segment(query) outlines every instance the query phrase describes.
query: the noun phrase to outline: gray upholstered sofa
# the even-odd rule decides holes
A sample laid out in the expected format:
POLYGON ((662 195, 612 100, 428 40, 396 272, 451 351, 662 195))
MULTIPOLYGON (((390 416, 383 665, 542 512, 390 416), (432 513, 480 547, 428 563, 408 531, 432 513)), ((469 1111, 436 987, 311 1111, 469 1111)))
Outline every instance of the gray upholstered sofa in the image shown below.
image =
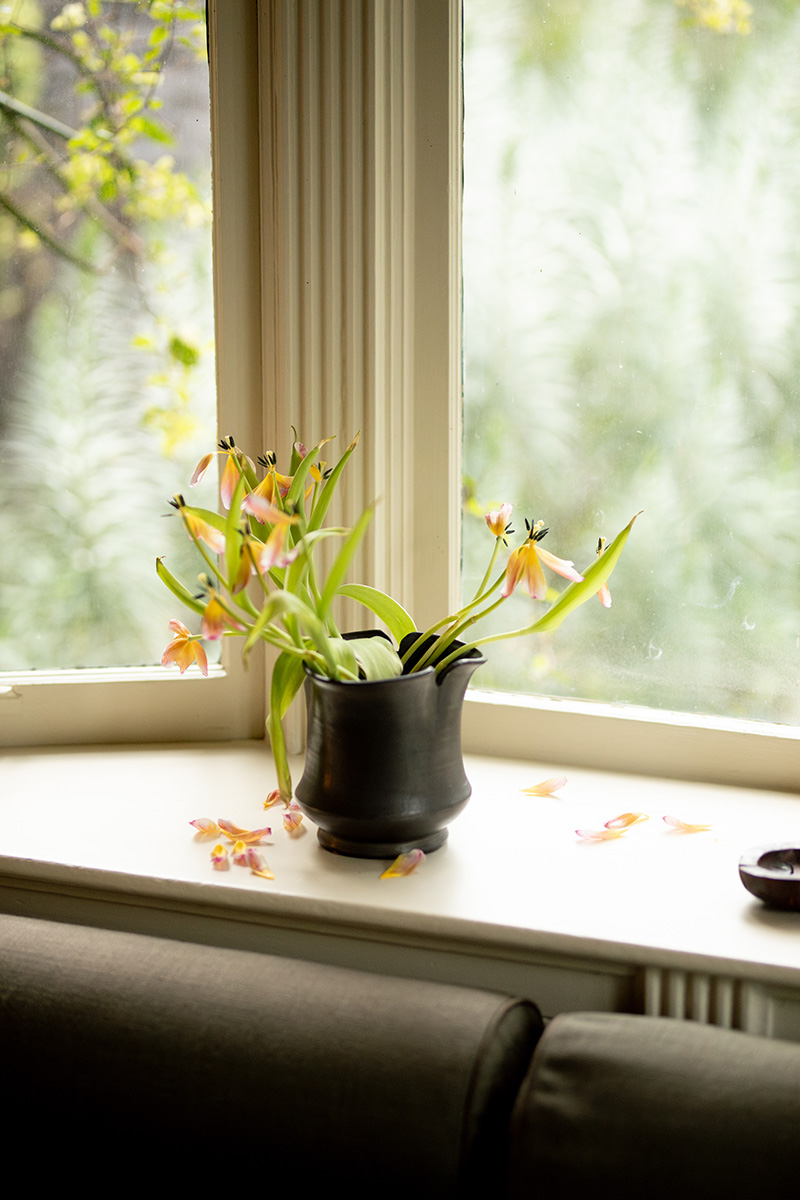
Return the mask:
POLYGON ((558 1016, 546 1028, 532 1003, 478 990, 373 975, 270 956, 0 915, 0 1062, 10 1114, 3 1119, 7 1152, 30 1155, 31 1184, 74 1181, 84 1189, 130 1192, 247 1187, 250 1191, 390 1196, 593 1197, 741 1196, 797 1186, 796 1153, 800 1143, 800 1047, 674 1021, 591 1013, 558 1016))

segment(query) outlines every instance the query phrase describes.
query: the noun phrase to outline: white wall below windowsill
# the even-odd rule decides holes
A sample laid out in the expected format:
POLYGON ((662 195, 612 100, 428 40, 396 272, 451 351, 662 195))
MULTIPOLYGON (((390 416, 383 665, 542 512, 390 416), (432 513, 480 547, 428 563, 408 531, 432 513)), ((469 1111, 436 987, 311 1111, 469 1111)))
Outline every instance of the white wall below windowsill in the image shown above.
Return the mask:
POLYGON ((467 759, 474 797, 450 829, 450 840, 408 877, 380 881, 385 863, 336 857, 320 849, 312 830, 298 840, 284 834, 280 809, 263 812, 262 801, 275 780, 271 758, 263 743, 5 751, 0 761, 1 842, 0 910, 292 955, 417 977, 435 978, 531 995, 547 1015, 569 1008, 605 1008, 683 1016, 800 1040, 800 915, 769 911, 745 891, 738 878, 738 856, 753 845, 800 840, 800 804, 794 796, 489 758, 467 759), (188 822, 200 816, 227 817, 246 827, 273 826, 272 844, 262 847, 276 880, 270 883, 234 866, 222 874, 210 866, 211 841, 197 839, 188 822), (632 810, 651 817, 611 843, 583 843, 574 834, 632 810), (520 789, 557 774, 568 774, 568 784, 552 798, 526 797, 520 789), (662 816, 713 823, 708 833, 669 832, 662 816))

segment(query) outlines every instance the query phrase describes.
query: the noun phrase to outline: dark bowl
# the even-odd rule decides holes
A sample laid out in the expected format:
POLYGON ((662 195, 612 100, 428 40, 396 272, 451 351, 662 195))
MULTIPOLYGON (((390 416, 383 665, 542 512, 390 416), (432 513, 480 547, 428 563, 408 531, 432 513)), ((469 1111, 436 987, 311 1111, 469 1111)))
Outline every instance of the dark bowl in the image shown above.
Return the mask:
POLYGON ((772 907, 789 911, 800 911, 800 849, 793 842, 774 846, 759 846, 751 849, 740 857, 739 872, 742 883, 755 896, 772 907))

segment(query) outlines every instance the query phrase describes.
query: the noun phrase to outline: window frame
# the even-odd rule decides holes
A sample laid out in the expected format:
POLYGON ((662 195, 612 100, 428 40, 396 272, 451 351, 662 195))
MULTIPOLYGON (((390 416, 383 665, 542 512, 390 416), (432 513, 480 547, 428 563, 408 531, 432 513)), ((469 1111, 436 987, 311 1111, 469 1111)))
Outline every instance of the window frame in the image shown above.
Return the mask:
MULTIPOLYGON (((425 626, 457 605, 460 537, 461 354, 460 213, 462 166, 461 0, 209 0, 220 428, 244 445, 289 446, 292 423, 306 436, 363 434, 341 492, 346 521, 377 497, 382 499, 355 574, 393 593, 425 626)), ((465 705, 464 750, 473 753, 795 792, 800 775, 800 729, 559 699, 481 692, 478 679, 465 705)), ((38 674, 35 680, 0 679, 0 744, 14 745, 261 738, 267 677, 262 662, 243 675, 233 641, 209 680, 161 671, 38 674)), ((298 714, 288 736, 296 749, 302 741, 302 717, 298 714)))
MULTIPOLYGON (((243 672, 236 643, 224 643, 221 664, 211 668, 207 680, 192 671, 183 677, 160 666, 98 670, 62 670, 0 673, 0 746, 21 746, 195 740, 228 740, 263 736, 265 700, 262 653, 250 673, 243 672)), ((260 396, 260 273, 251 249, 259 241, 258 162, 258 106, 253 84, 257 76, 257 15, 254 0, 211 0, 208 6, 211 104, 218 416, 219 429, 235 429, 242 443, 261 442, 261 405, 245 403, 247 396, 260 396)))
MULTIPOLYGON (((460 187, 463 176, 462 147, 461 0, 436 0, 416 6, 417 119, 415 284, 416 320, 414 332, 417 425, 414 454, 418 465, 414 536, 414 612, 424 611, 425 623, 456 607, 460 593, 457 551, 460 541, 462 353, 460 187), (435 376, 442 423, 432 428, 428 421, 433 396, 424 389, 424 383, 435 376), (438 544, 428 528, 433 512, 438 533, 449 540, 449 547, 438 544), (426 217, 434 209, 447 226, 434 229, 426 217), (430 598, 419 594, 436 571, 430 598), (447 167, 447 180, 441 180, 442 165, 447 167), (441 303, 446 288, 450 304, 441 303)), ((479 675, 466 697, 463 736, 465 752, 594 768, 603 770, 795 792, 800 778, 800 729, 759 722, 548 697, 481 691, 479 675)))

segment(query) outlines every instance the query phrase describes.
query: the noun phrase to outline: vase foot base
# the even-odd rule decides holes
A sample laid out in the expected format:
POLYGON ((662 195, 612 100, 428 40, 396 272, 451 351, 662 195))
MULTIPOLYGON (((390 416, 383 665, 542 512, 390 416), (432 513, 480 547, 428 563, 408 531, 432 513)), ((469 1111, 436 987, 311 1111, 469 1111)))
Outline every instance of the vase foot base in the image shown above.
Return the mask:
POLYGON ((428 854, 441 847, 448 838, 448 830, 445 828, 412 841, 368 842, 346 839, 318 829, 317 835, 319 843, 324 849, 342 856, 377 859, 393 859, 414 849, 419 849, 428 854))

